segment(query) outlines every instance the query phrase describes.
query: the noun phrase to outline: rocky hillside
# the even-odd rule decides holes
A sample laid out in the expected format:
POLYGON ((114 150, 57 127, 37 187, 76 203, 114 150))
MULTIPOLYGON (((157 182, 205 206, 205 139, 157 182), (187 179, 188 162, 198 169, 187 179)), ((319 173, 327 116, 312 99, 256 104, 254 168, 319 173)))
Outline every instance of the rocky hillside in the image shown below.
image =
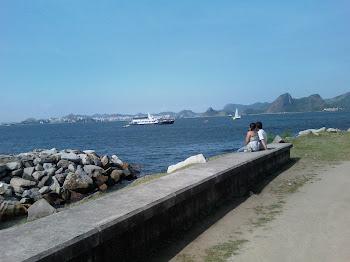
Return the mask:
POLYGON ((241 115, 242 114, 251 114, 270 113, 293 112, 306 112, 321 111, 325 108, 339 108, 347 110, 350 110, 350 92, 330 99, 323 99, 319 94, 315 94, 310 96, 298 99, 292 98, 292 96, 288 93, 281 95, 272 103, 255 103, 251 105, 233 104, 226 104, 222 110, 214 110, 213 108, 209 108, 202 116, 223 116, 233 114, 237 107, 241 115))
POLYGON ((175 114, 174 115, 175 118, 188 118, 197 117, 201 114, 195 113, 193 111, 189 110, 183 110, 175 114))
POLYGON ((219 110, 220 111, 214 110, 211 106, 207 111, 202 114, 203 117, 207 117, 222 116, 226 116, 233 113, 234 112, 229 111, 219 110))
POLYGON ((332 107, 340 107, 346 110, 350 110, 350 92, 348 92, 348 93, 338 96, 334 98, 329 99, 325 99, 325 102, 332 107))
POLYGON ((287 93, 278 97, 265 111, 265 113, 269 113, 290 112, 301 112, 322 111, 326 106, 326 102, 317 94, 312 95, 308 97, 297 99, 293 99, 289 93, 287 93))
POLYGON ((236 108, 241 112, 241 111, 254 110, 258 112, 262 112, 268 108, 271 104, 266 102, 264 103, 259 102, 251 105, 233 104, 228 104, 224 106, 223 111, 228 111, 235 112, 236 108))

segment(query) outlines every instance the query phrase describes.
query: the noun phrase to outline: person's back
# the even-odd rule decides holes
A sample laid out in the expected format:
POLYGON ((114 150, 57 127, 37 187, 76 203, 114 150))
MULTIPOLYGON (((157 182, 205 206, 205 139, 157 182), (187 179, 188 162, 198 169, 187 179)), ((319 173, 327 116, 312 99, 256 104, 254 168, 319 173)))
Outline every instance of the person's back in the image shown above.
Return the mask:
POLYGON ((260 145, 259 138, 256 132, 254 131, 249 140, 249 142, 245 148, 244 152, 254 152, 260 150, 260 145))
POLYGON ((262 129, 262 124, 261 122, 257 122, 256 124, 258 131, 258 133, 257 131, 259 137, 260 143, 260 149, 263 150, 263 149, 268 150, 266 144, 267 146, 267 136, 266 132, 262 129))

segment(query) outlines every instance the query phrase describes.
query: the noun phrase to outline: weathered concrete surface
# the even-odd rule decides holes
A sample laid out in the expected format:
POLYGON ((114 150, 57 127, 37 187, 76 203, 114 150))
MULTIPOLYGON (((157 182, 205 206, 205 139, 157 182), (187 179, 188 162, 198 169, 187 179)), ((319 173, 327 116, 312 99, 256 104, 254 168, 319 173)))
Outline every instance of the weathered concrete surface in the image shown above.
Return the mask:
POLYGON ((217 201, 234 196, 241 196, 247 193, 251 185, 263 174, 288 161, 291 144, 271 144, 268 148, 273 148, 270 152, 264 151, 249 153, 234 154, 169 175, 161 178, 96 200, 38 220, 19 226, 0 231, 0 238, 1 262, 14 261, 136 261, 159 244, 187 222, 197 216, 200 212, 213 206, 217 201))

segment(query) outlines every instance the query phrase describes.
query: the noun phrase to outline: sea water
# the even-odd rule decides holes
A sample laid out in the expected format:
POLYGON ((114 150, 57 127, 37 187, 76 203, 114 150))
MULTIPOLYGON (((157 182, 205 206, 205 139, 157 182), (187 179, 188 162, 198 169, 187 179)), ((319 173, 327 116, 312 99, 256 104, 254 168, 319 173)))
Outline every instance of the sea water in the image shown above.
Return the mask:
POLYGON ((233 152, 244 145, 245 135, 251 122, 262 121, 265 132, 270 132, 275 135, 280 135, 285 131, 290 131, 293 135, 297 135, 299 131, 312 128, 331 127, 346 130, 350 127, 350 111, 339 111, 337 112, 325 112, 278 114, 244 116, 237 120, 227 117, 198 118, 186 119, 176 119, 174 124, 170 125, 132 126, 125 128, 126 122, 107 122, 85 123, 28 125, 0 126, 0 154, 6 153, 15 154, 26 152, 35 149, 48 149, 55 148, 59 150, 67 149, 94 150, 100 155, 117 155, 123 162, 128 162, 132 165, 140 165, 141 176, 150 174, 166 172, 168 166, 180 162, 193 155, 202 154, 207 157, 233 152))

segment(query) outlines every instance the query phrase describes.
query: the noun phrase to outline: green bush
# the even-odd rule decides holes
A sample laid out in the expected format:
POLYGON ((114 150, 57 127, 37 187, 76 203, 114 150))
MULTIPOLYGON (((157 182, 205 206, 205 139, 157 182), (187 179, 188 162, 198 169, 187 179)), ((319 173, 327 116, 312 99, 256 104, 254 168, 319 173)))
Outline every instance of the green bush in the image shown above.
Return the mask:
POLYGON ((288 137, 291 137, 292 135, 292 134, 291 130, 286 130, 288 131, 283 132, 281 136, 282 139, 284 139, 288 137))
POLYGON ((275 136, 272 132, 268 131, 270 132, 267 132, 267 144, 272 143, 273 139, 274 141, 275 136))

